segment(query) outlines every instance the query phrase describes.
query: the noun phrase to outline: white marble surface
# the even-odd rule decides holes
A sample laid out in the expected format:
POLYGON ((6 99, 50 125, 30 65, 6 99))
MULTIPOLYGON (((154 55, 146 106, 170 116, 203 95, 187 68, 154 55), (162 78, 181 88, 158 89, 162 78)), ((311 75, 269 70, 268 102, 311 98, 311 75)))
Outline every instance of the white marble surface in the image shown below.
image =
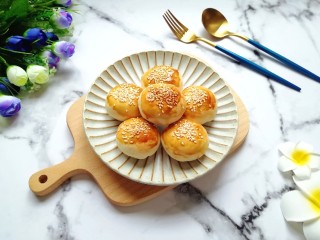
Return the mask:
POLYGON ((65 240, 108 239, 262 239, 304 240, 301 224, 288 224, 282 216, 279 203, 282 194, 295 186, 290 179, 277 170, 278 157, 277 144, 288 140, 309 142, 320 152, 319 140, 320 132, 319 94, 320 84, 288 69, 264 54, 256 52, 252 47, 238 39, 224 39, 220 44, 283 76, 301 87, 301 94, 293 91, 235 63, 217 51, 202 44, 184 44, 175 39, 161 16, 168 8, 190 28, 202 36, 209 37, 202 27, 201 14, 205 8, 212 7, 221 10, 233 25, 233 29, 257 40, 320 75, 320 30, 320 2, 315 0, 287 1, 262 0, 226 1, 220 0, 184 1, 102 0, 96 1, 82 0, 75 8, 80 10, 80 14, 74 16, 75 22, 73 41, 76 45, 76 52, 70 60, 60 65, 60 69, 47 88, 23 100, 23 108, 17 117, 9 121, 0 120, 0 193, 0 239, 12 240, 21 239, 61 239, 65 240), (142 51, 159 49, 183 52, 201 58, 215 68, 240 96, 248 109, 250 117, 250 131, 246 141, 240 149, 211 172, 197 180, 179 186, 155 199, 134 207, 118 207, 111 204, 92 180, 86 176, 77 176, 68 181, 55 192, 46 197, 36 197, 28 188, 28 179, 33 173, 63 161, 73 152, 73 141, 66 124, 66 113, 71 104, 88 90, 95 77, 110 64, 128 55, 142 51))

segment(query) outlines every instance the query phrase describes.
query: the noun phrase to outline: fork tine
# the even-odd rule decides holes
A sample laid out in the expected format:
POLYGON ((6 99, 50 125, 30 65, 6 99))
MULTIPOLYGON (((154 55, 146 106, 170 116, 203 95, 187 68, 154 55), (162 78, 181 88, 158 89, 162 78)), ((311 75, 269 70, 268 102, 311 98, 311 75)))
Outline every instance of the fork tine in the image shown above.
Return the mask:
POLYGON ((182 36, 184 33, 182 29, 180 28, 179 27, 167 14, 164 14, 163 16, 165 20, 169 26, 171 30, 176 36, 178 38, 182 37, 182 36))
POLYGON ((168 20, 166 15, 163 15, 163 17, 169 27, 173 33, 177 38, 180 38, 180 36, 176 30, 176 28, 175 30, 171 24, 169 18, 168 20))
POLYGON ((177 23, 175 19, 171 16, 172 14, 170 15, 169 11, 168 13, 169 9, 165 14, 167 18, 168 22, 169 21, 176 31, 177 32, 179 33, 181 37, 182 37, 182 35, 188 30, 183 29, 179 24, 180 23, 177 23))
POLYGON ((169 9, 167 11, 170 16, 174 19, 176 23, 178 23, 181 28, 185 31, 186 31, 190 30, 184 25, 173 15, 169 9))

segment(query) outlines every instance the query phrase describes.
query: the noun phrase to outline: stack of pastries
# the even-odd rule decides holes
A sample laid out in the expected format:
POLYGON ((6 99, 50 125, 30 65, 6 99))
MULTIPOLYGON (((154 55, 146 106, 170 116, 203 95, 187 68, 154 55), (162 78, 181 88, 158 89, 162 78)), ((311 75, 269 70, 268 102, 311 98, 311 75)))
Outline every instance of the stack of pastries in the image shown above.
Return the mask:
POLYGON ((106 98, 106 108, 109 115, 122 122, 119 126, 116 135, 117 144, 120 150, 127 155, 139 159, 143 159, 154 154, 159 147, 160 142, 169 156, 178 161, 191 161, 199 158, 204 154, 208 147, 208 134, 202 124, 213 120, 217 110, 217 103, 214 94, 208 89, 202 86, 190 86, 184 89, 182 79, 178 70, 170 66, 155 66, 144 73, 141 78, 141 87, 134 84, 127 83, 118 85, 109 91, 106 98))

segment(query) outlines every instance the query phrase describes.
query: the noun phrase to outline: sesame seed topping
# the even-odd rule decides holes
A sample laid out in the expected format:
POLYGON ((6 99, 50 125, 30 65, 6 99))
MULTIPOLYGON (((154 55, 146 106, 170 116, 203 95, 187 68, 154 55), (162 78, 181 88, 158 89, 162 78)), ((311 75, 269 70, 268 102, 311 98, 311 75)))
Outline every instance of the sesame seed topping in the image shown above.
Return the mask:
POLYGON ((140 134, 141 134, 145 135, 147 131, 151 130, 151 128, 148 122, 142 121, 138 118, 133 118, 129 120, 131 121, 126 121, 119 125, 119 130, 117 131, 121 131, 121 136, 125 143, 128 143, 133 144, 135 139, 139 138, 140 134))
MULTIPOLYGON (((194 124, 191 122, 185 120, 177 123, 178 125, 177 129, 173 132, 172 136, 177 138, 178 139, 186 139, 196 144, 197 143, 196 138, 197 140, 197 136, 199 136, 203 138, 201 133, 199 132, 199 128, 194 124)), ((184 145, 184 142, 181 141, 181 145, 184 145)))
POLYGON ((164 66, 157 66, 152 69, 148 77, 147 78, 149 84, 158 83, 167 83, 173 80, 172 77, 174 72, 170 66, 166 66, 162 65, 164 66))
POLYGON ((122 103, 128 103, 128 105, 133 106, 135 106, 140 94, 141 90, 142 89, 138 87, 133 84, 126 83, 119 85, 120 86, 114 88, 109 92, 108 96, 112 96, 115 99, 122 103))
POLYGON ((171 87, 174 85, 159 84, 161 85, 151 85, 149 86, 149 90, 146 96, 146 100, 150 102, 154 102, 155 101, 158 108, 164 112, 163 109, 165 105, 169 108, 173 108, 173 107, 177 106, 179 98, 180 93, 171 87))
POLYGON ((196 111, 198 107, 200 107, 207 101, 208 97, 207 92, 202 89, 194 87, 189 87, 185 95, 185 99, 187 104, 187 108, 191 109, 189 110, 193 112, 195 112, 196 111))

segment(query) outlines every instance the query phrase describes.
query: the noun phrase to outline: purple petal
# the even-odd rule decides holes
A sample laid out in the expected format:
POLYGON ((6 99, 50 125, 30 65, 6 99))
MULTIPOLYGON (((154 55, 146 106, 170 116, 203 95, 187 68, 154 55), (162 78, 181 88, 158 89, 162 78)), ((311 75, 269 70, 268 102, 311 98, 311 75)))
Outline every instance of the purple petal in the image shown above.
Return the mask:
POLYGON ((72 4, 72 0, 57 0, 56 2, 59 4, 64 5, 62 6, 68 7, 72 4))
POLYGON ((24 34, 25 38, 31 42, 33 43, 34 42, 39 46, 44 46, 46 45, 47 37, 45 33, 45 32, 38 28, 29 28, 24 34))
POLYGON ((75 45, 71 43, 64 41, 60 41, 53 44, 53 52, 58 56, 63 58, 67 58, 71 57, 74 53, 75 45))
POLYGON ((53 17, 55 17, 55 21, 58 27, 62 28, 66 28, 70 27, 70 26, 72 22, 72 15, 66 11, 65 10, 61 10, 53 17))
POLYGON ((1 95, 3 96, 0 96, 0 115, 4 117, 11 117, 18 113, 21 108, 21 103, 20 99, 12 96, 1 95))
POLYGON ((5 48, 8 49, 16 51, 27 52, 31 50, 31 45, 29 41, 25 38, 21 36, 12 36, 7 39, 5 48))
POLYGON ((58 41, 59 40, 58 36, 51 32, 47 32, 45 33, 46 35, 48 40, 52 41, 55 42, 53 41, 58 41))
POLYGON ((47 62, 50 68, 57 68, 57 66, 60 60, 60 58, 52 52, 48 50, 47 50, 43 52, 42 55, 43 58, 46 59, 47 62))

